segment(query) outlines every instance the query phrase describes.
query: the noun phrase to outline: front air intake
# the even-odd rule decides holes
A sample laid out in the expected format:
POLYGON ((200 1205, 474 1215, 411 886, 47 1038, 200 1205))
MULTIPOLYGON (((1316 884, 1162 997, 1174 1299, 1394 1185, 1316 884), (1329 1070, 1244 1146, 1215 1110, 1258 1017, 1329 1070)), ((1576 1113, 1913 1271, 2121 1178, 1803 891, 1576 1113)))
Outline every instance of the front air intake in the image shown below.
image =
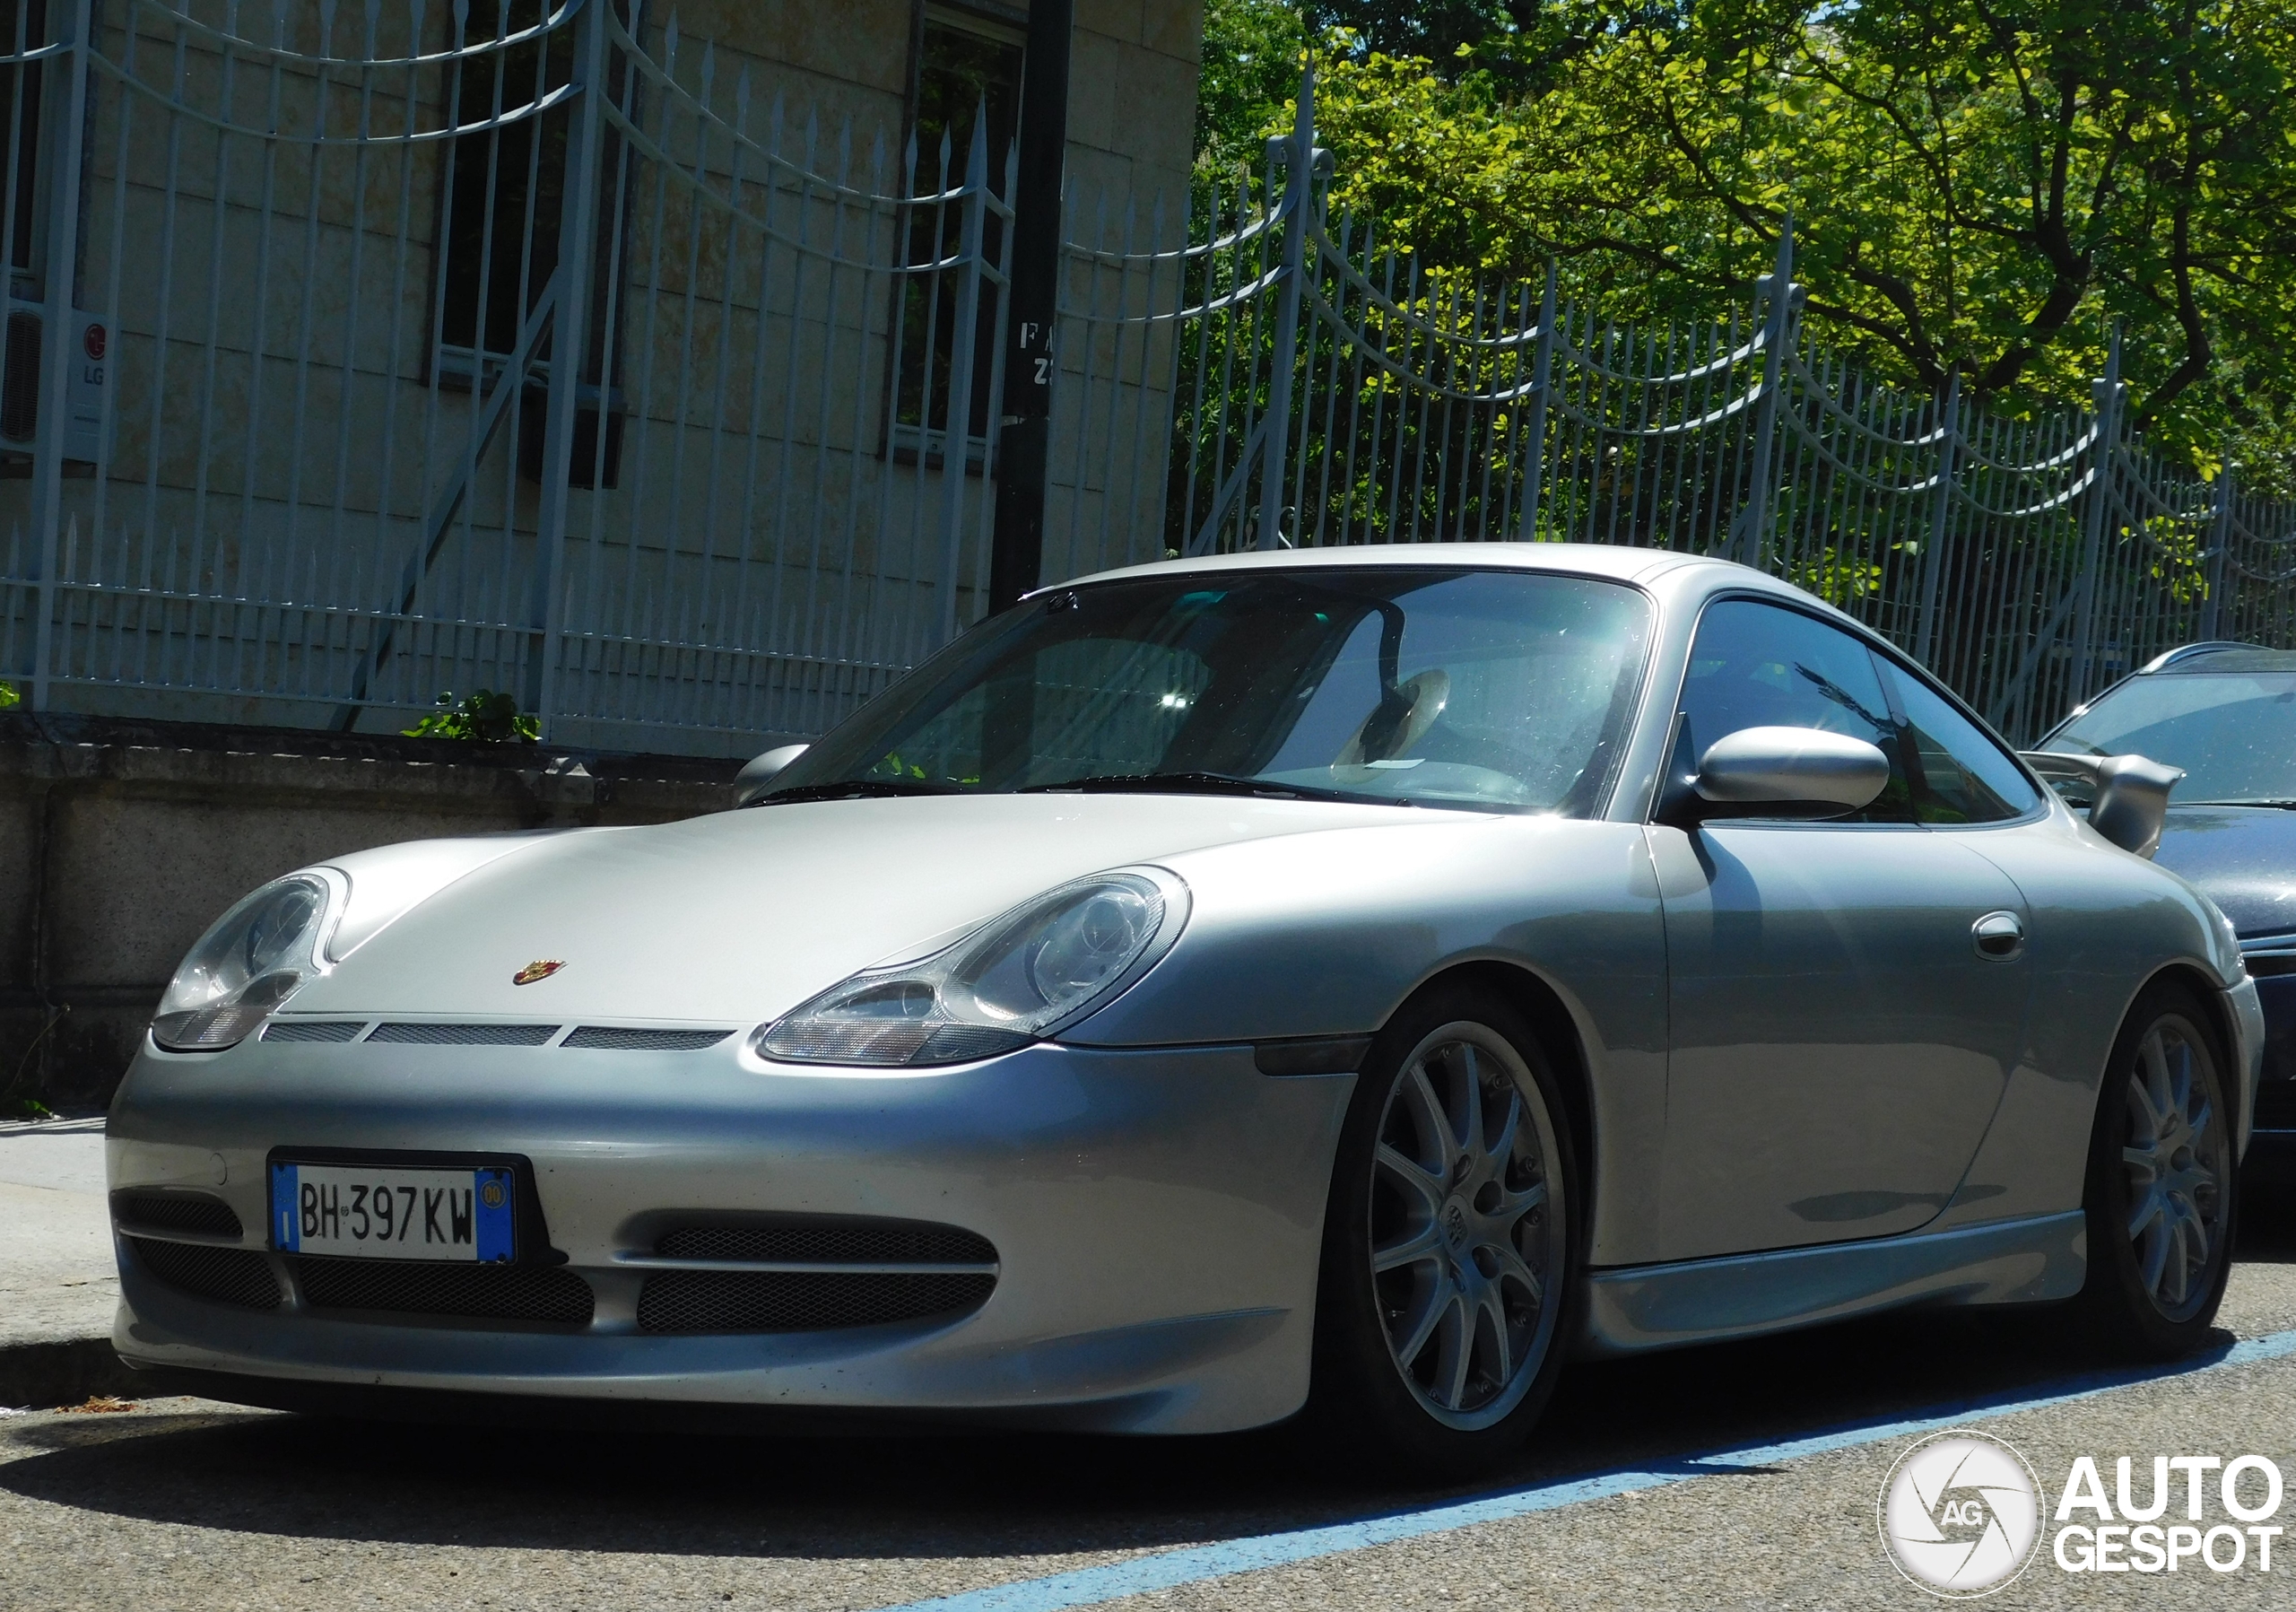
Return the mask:
POLYGON ((996 1285, 998 1256, 989 1241, 963 1228, 930 1223, 843 1217, 787 1217, 678 1226, 657 1238, 654 1255, 697 1268, 653 1271, 641 1288, 637 1317, 642 1331, 673 1333, 761 1333, 818 1331, 964 1316, 985 1305, 996 1285))
POLYGON ((688 1226, 667 1233, 657 1241, 656 1253, 675 1260, 841 1265, 880 1264, 939 1264, 994 1267, 998 1256, 988 1241, 962 1228, 917 1222, 822 1219, 755 1224, 688 1226))
POLYGON ((561 1044, 561 1048, 580 1050, 681 1051, 702 1050, 719 1043, 735 1033, 730 1030, 670 1030, 587 1025, 576 1028, 561 1044))
POLYGON ((987 1273, 948 1274, 689 1270, 656 1272, 643 1285, 637 1311, 640 1329, 655 1333, 775 1333, 840 1329, 940 1317, 952 1319, 978 1309, 993 1293, 996 1277, 987 1273))
POLYGON ((112 1192, 109 1201, 113 1220, 124 1230, 184 1233, 237 1239, 244 1233, 239 1218, 228 1204, 206 1193, 178 1190, 126 1189, 112 1192))
POLYGON ((516 1024, 481 1023, 387 1022, 380 1024, 366 1038, 369 1043, 392 1043, 428 1045, 541 1046, 552 1039, 561 1026, 554 1024, 516 1024))
POLYGON ((364 1021, 286 1021, 274 1020, 265 1025, 262 1040, 268 1042, 294 1043, 341 1043, 354 1041, 364 1025, 364 1021))
POLYGON ((480 1264, 387 1260, 300 1256, 291 1265, 303 1303, 312 1309, 372 1311, 587 1327, 593 1316, 594 1294, 587 1281, 562 1267, 517 1263, 480 1264))
POLYGON ((262 1311, 277 1309, 282 1300, 281 1291, 267 1257, 254 1250, 129 1238, 128 1242, 140 1263, 162 1284, 194 1295, 245 1309, 262 1311))

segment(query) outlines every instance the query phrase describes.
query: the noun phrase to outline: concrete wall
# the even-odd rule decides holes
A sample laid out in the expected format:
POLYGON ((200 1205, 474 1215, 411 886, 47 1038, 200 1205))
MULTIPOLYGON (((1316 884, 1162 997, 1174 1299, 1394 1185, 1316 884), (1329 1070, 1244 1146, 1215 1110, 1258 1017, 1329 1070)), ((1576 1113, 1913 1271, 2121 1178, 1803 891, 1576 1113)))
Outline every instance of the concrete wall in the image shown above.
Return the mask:
POLYGON ((321 736, 127 728, 0 718, 0 1112, 28 1096, 61 1109, 100 1107, 108 1100, 177 963, 205 927, 238 897, 277 875, 335 854, 406 840, 541 827, 667 821, 729 806, 731 767, 639 758, 566 757, 524 747, 482 747, 440 741, 332 741, 321 736))

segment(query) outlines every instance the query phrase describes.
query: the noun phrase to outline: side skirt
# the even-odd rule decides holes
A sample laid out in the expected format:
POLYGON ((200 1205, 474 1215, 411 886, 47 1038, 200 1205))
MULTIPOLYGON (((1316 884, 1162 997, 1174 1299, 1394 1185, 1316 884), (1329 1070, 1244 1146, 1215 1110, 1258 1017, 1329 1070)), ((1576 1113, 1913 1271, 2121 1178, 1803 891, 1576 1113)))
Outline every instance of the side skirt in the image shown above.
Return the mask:
POLYGON ((1578 1352, 1585 1356, 1617 1355, 1769 1333, 1924 1302, 1959 1304, 2014 1303, 2069 1298, 2081 1291, 2086 1267, 2084 1215, 2078 1210, 1949 1231, 1660 1265, 1595 1270, 1587 1278, 1586 1331, 1578 1352))

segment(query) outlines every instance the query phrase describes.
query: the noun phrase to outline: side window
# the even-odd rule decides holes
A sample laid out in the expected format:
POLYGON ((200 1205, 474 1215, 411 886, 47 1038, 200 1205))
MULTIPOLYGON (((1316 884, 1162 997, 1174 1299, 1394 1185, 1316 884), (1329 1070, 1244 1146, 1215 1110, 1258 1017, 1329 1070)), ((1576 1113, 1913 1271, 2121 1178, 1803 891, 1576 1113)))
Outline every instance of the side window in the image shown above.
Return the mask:
POLYGON ((1892 666, 1887 674, 1906 720, 1902 753, 1914 816, 1920 822, 1946 824, 1996 822, 2024 815, 2041 801, 2038 790, 1998 745, 1918 676, 1892 666))
POLYGON ((1709 606, 1700 619, 1682 701, 1687 766, 1719 738, 1745 728, 1770 726, 1806 727, 1854 736, 1875 745, 1892 759, 1892 781, 1869 807, 1836 821, 1900 822, 1911 820, 1897 730, 1873 657, 1861 641, 1800 612, 1751 600, 1725 600, 1709 606))

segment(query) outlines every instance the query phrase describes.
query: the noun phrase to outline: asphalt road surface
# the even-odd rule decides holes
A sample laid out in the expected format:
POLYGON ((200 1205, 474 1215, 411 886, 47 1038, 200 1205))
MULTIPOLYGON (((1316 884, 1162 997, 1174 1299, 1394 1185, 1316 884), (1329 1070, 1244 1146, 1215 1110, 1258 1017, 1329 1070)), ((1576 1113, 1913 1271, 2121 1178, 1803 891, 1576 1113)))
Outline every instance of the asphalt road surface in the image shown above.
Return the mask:
MULTIPOLYGON (((2029 1567, 1987 1607, 2286 1607, 2296 1603, 2296 1542, 2259 1572, 2253 1549, 2230 1572, 2187 1555, 2174 1573, 2072 1573, 2052 1559, 2056 1505, 2078 1456, 2094 1456, 2109 1495, 2117 1455, 2135 1457, 2141 1505, 2153 1456, 2266 1456, 2290 1477, 2277 1521, 2296 1532, 2296 1204, 2252 1202, 2216 1349, 2171 1372, 2134 1375, 2084 1360, 2057 1317, 1942 1312, 1881 1319, 1792 1338, 1574 1369, 1531 1449, 1511 1470, 1465 1490, 1418 1488, 1288 1432, 1185 1442, 976 1437, 822 1442, 587 1435, 351 1425, 167 1399, 117 1414, 30 1413, 0 1419, 0 1608, 883 1608, 957 1597, 948 1612, 1046 1612, 1059 1607, 1621 1608, 1938 1606, 1892 1567, 1880 1545, 1875 1501, 1897 1458, 1936 1426, 1971 1425, 2011 1443, 2031 1463, 2043 1495, 2042 1540, 2029 1567)), ((2210 1474, 2200 1529, 2230 1524, 2210 1474)), ((2179 1487, 2162 1524, 2180 1521, 2187 1495, 2179 1487)))

